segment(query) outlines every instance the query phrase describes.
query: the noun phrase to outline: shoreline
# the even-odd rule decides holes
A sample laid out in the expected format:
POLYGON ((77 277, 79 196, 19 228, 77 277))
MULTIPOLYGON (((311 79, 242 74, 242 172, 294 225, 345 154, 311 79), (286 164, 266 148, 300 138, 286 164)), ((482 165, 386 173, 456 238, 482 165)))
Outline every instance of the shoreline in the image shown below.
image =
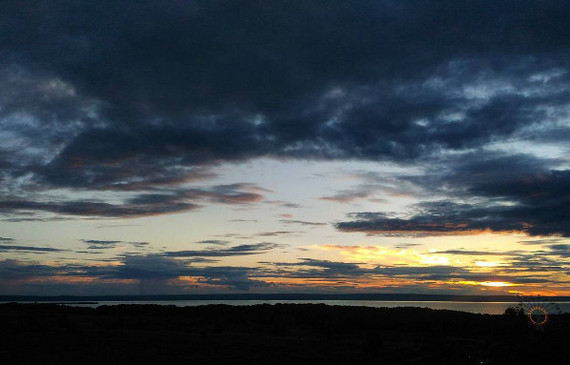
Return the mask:
POLYGON ((490 296, 456 295, 407 294, 311 294, 307 293, 275 294, 246 293, 244 294, 186 294, 164 295, 106 295, 78 296, 66 295, 48 296, 14 295, 0 295, 0 302, 91 302, 114 301, 157 301, 200 300, 206 301, 217 300, 229 301, 238 300, 313 300, 346 301, 350 300, 371 301, 395 301, 412 302, 416 301, 427 302, 488 302, 515 303, 527 298, 538 298, 542 301, 570 302, 570 296, 524 296, 494 295, 490 296))

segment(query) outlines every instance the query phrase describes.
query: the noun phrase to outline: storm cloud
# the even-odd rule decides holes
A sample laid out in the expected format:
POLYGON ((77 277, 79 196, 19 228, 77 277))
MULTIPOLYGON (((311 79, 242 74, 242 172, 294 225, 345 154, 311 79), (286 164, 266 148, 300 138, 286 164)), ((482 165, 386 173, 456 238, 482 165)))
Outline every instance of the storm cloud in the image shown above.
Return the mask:
MULTIPOLYGON (((259 157, 285 157, 319 159, 418 160, 442 150, 460 150, 520 136, 524 129, 563 117, 569 94, 567 69, 569 25, 564 15, 570 10, 569 4, 555 1, 407 1, 306 2, 300 1, 216 1, 183 2, 115 1, 37 1, 32 4, 15 1, 5 2, 0 29, 5 38, 0 50, 7 62, 0 74, 10 89, 0 99, 3 128, 14 142, 8 145, 4 159, 6 180, 30 174, 33 182, 43 187, 85 189, 143 189, 206 178, 212 175, 204 166, 259 157), (20 149, 41 137, 43 142, 34 150, 20 149)), ((536 138, 559 139, 567 130, 565 126, 536 132, 536 138)))

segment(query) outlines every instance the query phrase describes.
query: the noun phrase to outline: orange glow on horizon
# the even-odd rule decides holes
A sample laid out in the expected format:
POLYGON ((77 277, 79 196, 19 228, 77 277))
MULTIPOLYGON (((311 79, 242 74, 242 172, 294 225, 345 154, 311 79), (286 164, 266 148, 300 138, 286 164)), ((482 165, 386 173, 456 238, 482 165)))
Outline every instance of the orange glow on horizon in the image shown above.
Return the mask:
POLYGON ((500 281, 474 281, 463 280, 459 281, 449 282, 449 284, 453 284, 468 285, 474 286, 495 287, 502 287, 519 286, 523 286, 520 284, 516 284, 508 282, 500 281))

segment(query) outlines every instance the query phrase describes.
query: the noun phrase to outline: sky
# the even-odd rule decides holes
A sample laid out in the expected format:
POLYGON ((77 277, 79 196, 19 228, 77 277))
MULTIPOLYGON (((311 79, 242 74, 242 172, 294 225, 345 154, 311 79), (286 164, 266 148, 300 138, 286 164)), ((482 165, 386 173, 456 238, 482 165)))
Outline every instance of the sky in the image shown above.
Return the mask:
POLYGON ((570 295, 570 2, 549 0, 405 0, 297 0, 125 0, 121 1, 41 0, 3 0, 0 9, 0 295, 69 295, 249 293, 369 293, 570 295))

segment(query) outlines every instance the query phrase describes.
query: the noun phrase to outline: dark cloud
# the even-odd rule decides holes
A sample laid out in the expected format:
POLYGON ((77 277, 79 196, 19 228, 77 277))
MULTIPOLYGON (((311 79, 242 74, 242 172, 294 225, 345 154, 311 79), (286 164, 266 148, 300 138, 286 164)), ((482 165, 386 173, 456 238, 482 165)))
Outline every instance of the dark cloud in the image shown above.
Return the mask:
POLYGON ((37 216, 39 217, 20 217, 1 219, 0 221, 5 222, 13 223, 32 222, 55 222, 72 220, 76 220, 76 218, 68 217, 41 217, 37 216))
POLYGON ((568 261, 563 257, 558 257, 550 252, 544 251, 535 251, 533 252, 519 255, 518 257, 514 257, 508 260, 507 264, 500 269, 507 274, 517 274, 529 272, 537 272, 535 273, 544 272, 563 272, 568 270, 568 261))
POLYGON ((236 184, 220 185, 215 186, 209 189, 199 190, 190 190, 189 193, 201 198, 205 198, 215 203, 230 204, 243 204, 254 203, 262 200, 263 196, 262 193, 270 191, 253 184, 243 183, 234 183, 236 184))
POLYGON ((468 274, 457 275, 451 274, 428 274, 422 279, 429 280, 449 280, 462 281, 485 282, 504 282, 521 285, 530 284, 545 284, 552 281, 546 277, 540 277, 536 275, 530 275, 526 276, 522 275, 516 276, 503 275, 485 274, 468 274))
POLYGON ((368 189, 362 189, 360 190, 353 190, 340 192, 332 196, 325 196, 318 198, 322 200, 340 203, 351 203, 356 200, 361 199, 365 199, 370 197, 373 192, 368 189))
POLYGON ((570 218, 567 207, 570 202, 570 170, 558 170, 548 169, 546 164, 556 162, 521 154, 508 156, 498 153, 482 153, 480 154, 467 154, 432 169, 424 176, 402 178, 420 183, 433 196, 447 195, 447 200, 429 201, 416 204, 409 217, 394 217, 382 212, 363 212, 350 214, 354 221, 338 222, 335 227, 343 231, 359 231, 371 234, 409 234, 430 235, 471 234, 483 231, 498 232, 521 232, 533 236, 570 236, 570 218))
POLYGON ((400 243, 395 245, 394 244, 394 248, 403 249, 407 249, 418 246, 421 246, 421 244, 407 243, 400 243))
POLYGON ((48 201, 44 202, 13 198, 0 201, 0 212, 20 214, 27 212, 41 211, 66 215, 84 216, 117 217, 128 218, 182 212, 199 208, 203 202, 234 205, 254 203, 263 199, 262 192, 267 190, 248 183, 238 183, 227 185, 218 185, 201 189, 195 188, 179 189, 158 193, 142 193, 126 199, 123 204, 115 204, 93 201, 48 201))
POLYGON ((377 266, 373 268, 360 267, 361 263, 352 263, 306 258, 301 258, 301 261, 292 263, 284 262, 263 262, 278 267, 300 267, 302 268, 280 273, 286 276, 301 277, 319 277, 323 278, 338 277, 357 277, 367 275, 392 276, 406 276, 419 278, 424 275, 439 274, 451 275, 452 274, 463 274, 467 273, 466 269, 450 266, 432 266, 426 267, 404 266, 377 266), (311 269, 305 269, 302 267, 308 267, 311 269))
POLYGON ((89 249, 100 249, 115 248, 118 243, 122 243, 124 241, 110 240, 90 240, 82 239, 81 241, 87 244, 89 249))
MULTIPOLYGON (((141 256, 126 256, 118 267, 112 268, 110 272, 104 274, 103 278, 135 279, 140 280, 143 285, 148 284, 144 282, 152 280, 151 284, 156 285, 156 280, 166 280, 173 279, 183 276, 197 277, 199 284, 211 284, 223 286, 239 290, 249 290, 251 286, 263 287, 270 285, 260 280, 251 279, 251 276, 255 276, 255 269, 244 267, 219 266, 211 267, 196 267, 188 265, 188 263, 160 255, 143 255, 141 256)), ((167 285, 164 281, 161 285, 167 285)), ((212 262, 209 260, 203 262, 212 262)))
POLYGON ((81 241, 87 244, 89 249, 99 250, 104 249, 114 248, 120 243, 132 245, 138 248, 143 248, 149 245, 149 242, 129 242, 117 240, 102 240, 82 239, 81 241))
POLYGON ((55 275, 56 271, 52 266, 24 262, 12 259, 5 259, 0 262, 0 281, 7 280, 14 280, 37 276, 47 277, 55 275))
POLYGON ((13 238, 5 237, 0 237, 0 242, 13 242, 14 240, 13 238))
POLYGON ((188 268, 186 263, 179 261, 167 258, 161 255, 127 255, 122 260, 122 264, 114 268, 107 268, 107 272, 101 273, 102 277, 108 278, 135 279, 143 280, 148 279, 173 279, 188 274, 188 268))
POLYGON ((308 258, 301 258, 301 261, 292 263, 284 262, 262 262, 262 263, 271 265, 273 268, 274 275, 285 277, 308 278, 333 278, 360 277, 367 275, 375 274, 374 270, 360 268, 358 264, 354 263, 337 262, 326 260, 319 260, 308 258))
POLYGON ((468 282, 507 282, 520 285, 531 284, 542 284, 551 282, 551 279, 543 274, 537 275, 523 275, 519 273, 515 276, 509 275, 478 273, 471 272, 465 268, 450 266, 379 266, 372 268, 363 268, 357 263, 350 263, 304 258, 294 263, 276 262, 266 263, 278 268, 282 267, 291 268, 287 270, 275 270, 277 274, 284 277, 313 278, 337 278, 383 277, 407 279, 419 282, 425 281, 468 282))
MULTIPOLYGON (((196 277, 201 284, 210 284, 228 287, 232 289, 247 290, 251 287, 266 287, 271 285, 260 280, 252 279, 256 274, 256 269, 245 267, 196 267, 189 265, 193 261, 179 260, 155 254, 147 255, 127 255, 122 257, 119 265, 104 266, 100 265, 84 265, 68 264, 56 266, 52 266, 14 260, 6 260, 0 261, 0 283, 36 277, 42 277, 48 280, 52 276, 77 277, 89 277, 107 281, 129 279, 138 280, 139 293, 156 293, 157 286, 162 286, 164 291, 168 286, 177 285, 169 281, 184 276, 196 277)), ((116 284, 108 283, 108 291, 116 284)), ((105 260, 96 260, 100 262, 105 262, 105 260)), ((202 262, 211 262, 210 259, 202 262)))
POLYGON ((24 246, 8 245, 0 245, 0 251, 17 251, 34 252, 38 253, 57 252, 62 252, 67 250, 46 247, 24 246))
POLYGON ((204 240, 196 242, 198 243, 205 244, 209 244, 216 245, 225 246, 230 243, 230 241, 220 240, 204 240))
POLYGON ((305 221, 301 220, 285 219, 278 220, 285 224, 297 224, 307 226, 322 226, 327 225, 327 223, 317 222, 305 221))
MULTIPOLYGON (((474 282, 507 282, 519 285, 553 283, 547 274, 551 272, 561 273, 568 270, 567 265, 554 265, 554 260, 547 258, 537 258, 532 255, 518 257, 508 266, 502 267, 499 273, 472 272, 465 268, 449 266, 388 266, 362 267, 360 263, 343 262, 303 258, 296 262, 261 262, 265 267, 214 266, 204 267, 194 265, 198 263, 210 263, 211 259, 179 259, 159 254, 127 255, 114 259, 99 259, 97 265, 75 264, 62 264, 55 266, 12 260, 0 260, 0 284, 7 284, 42 278, 42 282, 49 288, 51 277, 65 278, 86 277, 97 279, 93 282, 105 283, 107 291, 127 280, 134 280, 139 289, 139 293, 155 293, 161 287, 161 291, 177 290, 176 285, 195 285, 177 281, 182 277, 195 277, 197 289, 202 285, 211 285, 238 290, 246 290, 280 285, 265 281, 267 277, 276 278, 324 279, 352 281, 364 278, 395 278, 410 281, 402 287, 409 288, 418 283, 441 281, 449 283, 474 282), (119 264, 101 265, 102 262, 118 260, 119 264), (527 273, 534 271, 531 275, 527 273)), ((306 285, 313 287, 309 280, 306 285)))
POLYGON ((531 235, 557 235, 570 236, 570 226, 565 218, 567 214, 565 209, 566 203, 556 203, 552 205, 539 208, 524 206, 494 206, 463 204, 448 202, 426 203, 419 204, 419 212, 411 218, 391 218, 379 213, 358 213, 351 215, 357 220, 346 222, 341 222, 336 224, 337 229, 347 232, 364 232, 368 234, 391 234, 395 233, 429 235, 477 234, 484 232, 519 232, 531 235))
POLYGON ((280 244, 266 242, 240 245, 227 248, 216 249, 198 250, 172 251, 164 253, 166 256, 173 257, 217 257, 251 255, 264 253, 284 246, 280 244))
POLYGON ((562 238, 546 238, 548 239, 528 240, 522 240, 517 242, 524 245, 545 245, 550 244, 563 242, 565 240, 562 238))
POLYGON ((218 237, 235 239, 252 239, 252 236, 235 233, 227 233, 225 234, 218 234, 213 236, 218 237))
POLYGON ((283 235, 288 235, 297 233, 299 232, 293 231, 270 231, 268 232, 260 232, 252 235, 252 236, 267 237, 271 237, 283 235))
MULTIPOLYGON (((398 236, 520 232, 531 236, 570 237, 570 171, 562 160, 517 154, 516 142, 564 147, 570 137, 568 123, 570 36, 570 3, 552 0, 458 1, 451 0, 259 1, 203 0, 189 1, 124 1, 6 0, 2 3, 0 84, 0 212, 3 222, 45 222, 69 219, 130 218, 192 211, 208 204, 247 205, 262 202, 281 208, 299 208, 299 203, 265 199, 266 189, 247 183, 195 187, 196 183, 215 177, 217 166, 256 158, 393 162, 423 171, 413 176, 388 177, 368 175, 357 189, 342 190, 321 199, 346 203, 361 199, 384 202, 374 194, 410 194, 430 200, 414 205, 400 216, 389 212, 356 212, 334 226, 341 231, 398 236)), ((220 267, 199 268, 192 265, 215 258, 266 253, 281 246, 270 242, 229 247, 171 252, 160 255, 126 255, 116 267, 66 265, 58 268, 4 260, 2 270, 8 275, 62 275, 137 280, 161 285, 180 276, 197 276, 204 283, 242 289, 266 285, 255 277, 261 269, 220 267)), ((298 277, 329 277, 390 276, 420 280, 507 280, 507 276, 484 276, 453 267, 362 267, 358 264, 307 259, 291 264, 298 277)), ((534 257, 509 253, 509 269, 538 268, 555 271, 563 267, 569 252, 565 242, 542 241, 534 257)), ((54 252, 58 249, 2 244, 0 251, 54 252)), ((84 240, 94 248, 112 247, 120 241, 84 240)), ((281 223, 317 226, 321 223, 284 218, 281 223)), ((444 250, 448 254, 491 255, 472 250, 444 250)), ((260 232, 261 237, 295 233, 291 231, 260 232)), ((527 284, 544 279, 521 276, 516 279, 527 284)), ((246 239, 250 236, 229 233, 226 237, 246 239)), ((147 242, 123 242, 141 248, 147 242)))
POLYGON ((553 255, 556 255, 560 257, 566 258, 570 258, 570 244, 554 244, 552 245, 548 245, 548 247, 551 251, 547 254, 553 255))
POLYGON ((351 272, 349 273, 361 272, 361 268, 359 267, 357 263, 352 263, 338 262, 326 260, 319 260, 308 258, 301 258, 301 261, 293 263, 273 263, 274 265, 279 266, 307 266, 320 268, 330 270, 337 272, 351 272))
POLYGON ((248 239, 251 240, 251 239, 255 239, 257 237, 273 237, 285 235, 290 235, 297 234, 300 232, 294 231, 288 231, 282 230, 280 231, 274 231, 260 232, 249 234, 244 234, 230 233, 222 235, 217 235, 215 236, 227 238, 248 239))
MULTIPOLYGON (((4 4, 0 30, 4 37, 0 50, 6 60, 0 76, 7 91, 1 94, 3 128, 21 143, 0 153, 4 181, 27 175, 36 186, 47 188, 138 190, 183 183, 213 176, 206 165, 264 157, 277 157, 411 161, 442 150, 460 150, 520 136, 520 130, 563 115, 563 107, 568 99, 567 42, 570 26, 564 17, 570 6, 561 1, 405 1, 308 2, 296 1, 196 1, 192 2, 112 1, 37 1, 32 4, 10 0, 4 4), (35 149, 25 148, 41 140, 35 149)), ((568 134, 568 128, 559 125, 554 128, 537 128, 536 139, 549 140, 568 134)))
POLYGON ((206 267, 193 270, 193 274, 203 278, 198 281, 201 283, 226 286, 232 289, 243 290, 249 290, 253 287, 263 288, 272 286, 271 284, 261 280, 252 279, 254 278, 259 270, 245 267, 206 267))
POLYGON ((133 199, 127 204, 116 204, 88 201, 50 201, 44 202, 25 200, 19 200, 13 199, 0 201, 0 212, 17 214, 21 212, 32 211, 40 211, 66 215, 78 216, 119 217, 127 218, 181 212, 196 209, 200 205, 182 201, 175 201, 170 197, 165 197, 164 201, 160 202, 156 199, 153 203, 143 198, 139 200, 133 199))

